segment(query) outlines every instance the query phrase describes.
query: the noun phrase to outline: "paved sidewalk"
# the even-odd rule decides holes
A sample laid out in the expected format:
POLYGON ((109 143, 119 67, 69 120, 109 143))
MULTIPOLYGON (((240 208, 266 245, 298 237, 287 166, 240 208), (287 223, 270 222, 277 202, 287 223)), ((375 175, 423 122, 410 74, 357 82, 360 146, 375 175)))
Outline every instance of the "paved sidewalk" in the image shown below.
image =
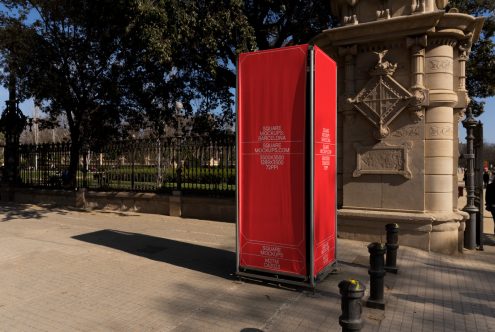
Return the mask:
MULTIPOLYGON (((0 205, 0 331, 306 331, 339 331, 340 300, 337 285, 340 280, 353 277, 368 283, 367 267, 368 263, 367 243, 340 239, 338 245, 341 274, 330 276, 318 286, 316 293, 264 284, 240 282, 232 275, 235 265, 235 224, 130 213, 69 211, 29 205, 0 205)), ((387 307, 385 311, 364 309, 365 331, 495 331, 495 238, 490 235, 484 252, 474 251, 454 257, 429 253, 406 247, 399 248, 399 275, 386 275, 386 293, 387 307)))

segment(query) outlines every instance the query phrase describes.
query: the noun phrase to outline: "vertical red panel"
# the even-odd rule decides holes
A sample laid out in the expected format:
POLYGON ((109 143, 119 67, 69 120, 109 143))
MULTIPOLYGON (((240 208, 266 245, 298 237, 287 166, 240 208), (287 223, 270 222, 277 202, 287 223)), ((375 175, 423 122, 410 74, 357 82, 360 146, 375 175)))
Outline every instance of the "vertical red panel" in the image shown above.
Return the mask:
POLYGON ((239 56, 238 71, 238 203, 238 237, 239 263, 240 267, 301 276, 306 276, 305 174, 306 73, 308 45, 244 54, 239 56))
POLYGON ((315 45, 314 52, 315 56, 314 101, 314 167, 314 269, 315 276, 326 267, 335 261, 336 227, 336 106, 337 91, 336 86, 337 64, 315 45))

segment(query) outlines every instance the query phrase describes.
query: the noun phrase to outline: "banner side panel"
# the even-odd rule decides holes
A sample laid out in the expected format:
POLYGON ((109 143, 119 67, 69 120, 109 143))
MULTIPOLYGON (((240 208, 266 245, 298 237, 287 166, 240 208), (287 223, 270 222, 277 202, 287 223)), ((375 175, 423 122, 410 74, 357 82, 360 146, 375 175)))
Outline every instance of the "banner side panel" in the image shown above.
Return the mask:
POLYGON ((314 251, 314 271, 316 275, 327 266, 335 261, 336 243, 336 149, 336 112, 337 84, 336 80, 337 70, 336 63, 319 48, 315 46, 315 117, 314 146, 314 251))

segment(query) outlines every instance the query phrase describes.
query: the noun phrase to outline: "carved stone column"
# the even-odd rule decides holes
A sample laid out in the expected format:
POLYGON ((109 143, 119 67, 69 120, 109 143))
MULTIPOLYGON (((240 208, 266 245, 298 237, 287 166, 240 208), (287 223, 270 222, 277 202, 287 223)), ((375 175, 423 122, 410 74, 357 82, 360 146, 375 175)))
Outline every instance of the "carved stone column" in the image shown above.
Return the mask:
POLYGON ((451 180, 454 173, 453 161, 454 116, 453 107, 457 101, 457 95, 453 90, 454 86, 453 71, 453 47, 456 41, 448 40, 434 40, 426 55, 426 78, 427 84, 430 89, 430 107, 426 109, 425 135, 425 210, 435 212, 452 212, 454 208, 451 197, 453 190, 451 180))
MULTIPOLYGON (((348 98, 354 96, 355 92, 355 58, 357 54, 357 48, 356 44, 351 46, 339 48, 339 55, 344 59, 345 67, 344 77, 345 91, 345 96, 348 98)), ((344 107, 352 109, 352 105, 350 108, 348 103, 345 103, 344 107)))

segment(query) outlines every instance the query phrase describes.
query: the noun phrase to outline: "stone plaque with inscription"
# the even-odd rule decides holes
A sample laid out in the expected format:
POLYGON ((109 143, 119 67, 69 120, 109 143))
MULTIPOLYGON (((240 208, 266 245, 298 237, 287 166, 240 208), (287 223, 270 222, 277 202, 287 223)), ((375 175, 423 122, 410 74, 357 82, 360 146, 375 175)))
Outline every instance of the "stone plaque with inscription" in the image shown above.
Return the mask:
POLYGON ((359 144, 355 143, 356 155, 356 169, 353 174, 354 177, 359 177, 364 174, 394 174, 401 175, 408 179, 413 178, 408 166, 408 154, 413 145, 410 141, 401 145, 391 145, 383 143, 373 146, 363 146, 359 144))

